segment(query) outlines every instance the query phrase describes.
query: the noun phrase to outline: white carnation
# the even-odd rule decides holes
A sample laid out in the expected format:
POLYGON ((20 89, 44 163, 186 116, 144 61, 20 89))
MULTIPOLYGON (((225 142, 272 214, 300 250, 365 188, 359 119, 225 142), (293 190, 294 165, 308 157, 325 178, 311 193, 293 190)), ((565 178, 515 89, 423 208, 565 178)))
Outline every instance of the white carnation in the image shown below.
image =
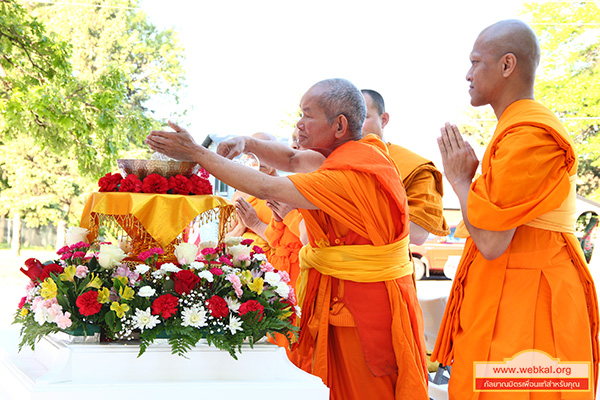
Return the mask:
POLYGON ((216 248, 218 243, 215 241, 202 241, 198 246, 198 248, 200 251, 205 248, 216 248))
POLYGON ((194 261, 189 264, 190 269, 198 270, 203 268, 204 266, 204 264, 200 262, 194 261))
POLYGON ((232 237, 224 239, 224 242, 227 247, 240 245, 243 240, 245 240, 245 238, 241 237, 232 237))
POLYGON ((170 272, 176 272, 174 273, 181 271, 181 268, 177 267, 175 264, 171 263, 167 263, 162 265, 161 264, 160 270, 164 271, 165 273, 170 272))
POLYGON ((135 271, 141 275, 143 275, 147 272, 148 272, 150 268, 148 265, 143 264, 139 264, 135 267, 135 271))
POLYGON ((205 279, 209 282, 213 282, 214 278, 212 273, 210 271, 204 270, 205 271, 201 271, 198 275, 200 278, 205 279))
POLYGON ((253 259, 262 262, 267 261, 267 258, 265 254, 263 253, 256 253, 253 255, 253 259))

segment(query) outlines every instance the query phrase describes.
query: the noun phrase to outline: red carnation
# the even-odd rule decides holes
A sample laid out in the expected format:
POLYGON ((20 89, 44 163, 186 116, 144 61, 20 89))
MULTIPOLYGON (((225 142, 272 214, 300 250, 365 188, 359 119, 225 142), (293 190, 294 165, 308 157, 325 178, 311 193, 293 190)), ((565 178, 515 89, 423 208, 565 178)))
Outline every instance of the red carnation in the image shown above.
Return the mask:
POLYGON ((208 301, 208 307, 210 311, 212 316, 216 318, 222 318, 228 315, 229 309, 226 301, 221 297, 214 294, 208 301))
POLYGON ((224 274, 224 273, 222 269, 217 267, 214 267, 210 269, 211 274, 219 276, 224 274))
POLYGON ((189 270, 181 270, 173 275, 174 289, 178 294, 182 294, 191 292, 197 285, 200 281, 200 278, 196 274, 189 270))
POLYGON ((85 316, 89 316, 93 315, 97 313, 101 310, 102 304, 98 302, 98 292, 93 290, 84 293, 77 298, 76 304, 79 309, 80 313, 85 316))
POLYGON ((155 299, 152 305, 152 314, 161 316, 166 319, 172 316, 177 311, 178 301, 177 297, 170 294, 164 294, 155 299))
POLYGON ((30 258, 25 261, 25 267, 22 267, 19 269, 33 281, 35 281, 41 274, 43 270, 43 264, 38 260, 34 258, 30 258))
POLYGON ((46 278, 50 277, 50 273, 51 274, 59 275, 64 272, 64 268, 63 267, 53 263, 49 264, 44 267, 42 272, 39 277, 40 281, 44 281, 46 278))
POLYGON ((156 173, 148 175, 143 181, 142 188, 142 193, 154 193, 165 194, 169 189, 168 180, 164 177, 156 173))
POLYGON ((119 192, 127 192, 140 193, 142 190, 142 181, 138 179, 138 177, 134 174, 129 174, 126 178, 122 180, 119 188, 119 192))
POLYGON ((209 176, 209 174, 204 168, 200 167, 199 172, 198 170, 197 175, 206 180, 208 180, 209 176))
POLYGON ((104 177, 100 178, 99 183, 98 181, 99 187, 99 192, 115 192, 123 179, 120 173, 115 174, 107 173, 104 177))
POLYGON ((173 194, 188 195, 190 194, 192 188, 192 184, 190 183, 189 179, 179 173, 178 175, 169 178, 168 182, 169 188, 173 194))
POLYGON ((213 193, 213 189, 211 183, 206 179, 201 178, 197 175, 193 175, 189 178, 190 186, 190 191, 195 195, 207 195, 213 193))
POLYGON ((27 297, 25 296, 23 297, 22 297, 18 305, 18 308, 21 309, 23 308, 27 300, 27 297))
POLYGON ((248 300, 240 305, 239 310, 239 315, 243 317, 246 313, 256 312, 255 320, 257 317, 260 322, 263 317, 264 308, 258 301, 254 300, 248 300))
POLYGON ((265 253, 263 249, 259 246, 255 245, 252 249, 253 249, 254 253, 259 254, 263 254, 265 253))

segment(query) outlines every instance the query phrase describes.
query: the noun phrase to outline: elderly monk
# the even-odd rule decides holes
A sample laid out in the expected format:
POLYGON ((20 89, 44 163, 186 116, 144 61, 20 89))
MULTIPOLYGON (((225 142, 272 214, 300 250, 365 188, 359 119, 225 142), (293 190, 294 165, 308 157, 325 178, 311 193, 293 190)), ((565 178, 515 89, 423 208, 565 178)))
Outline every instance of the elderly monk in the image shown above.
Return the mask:
MULTIPOLYGON (((439 236, 445 236, 450 233, 443 214, 443 182, 442 175, 432 162, 405 148, 388 142, 387 145, 390 156, 397 164, 406 192, 408 200, 410 220, 410 243, 418 245, 423 244, 430 233, 439 236)), ((384 129, 389 121, 390 116, 385 110, 384 100, 379 92, 369 89, 360 90, 365 98, 367 109, 367 114, 362 131, 364 135, 371 133, 375 134, 384 140, 384 129)))
MULTIPOLYGON (((231 201, 235 206, 237 218, 234 224, 226 235, 226 237, 239 236, 254 240, 253 245, 259 245, 264 251, 269 260, 273 252, 268 242, 266 234, 266 230, 271 220, 272 213, 265 200, 257 198, 256 197, 240 191, 236 191, 233 195, 231 201)), ((270 134, 263 132, 257 132, 251 136, 257 139, 268 141, 277 141, 276 137, 270 134)), ((277 176, 277 170, 261 162, 260 165, 260 171, 271 176, 277 176)))
POLYGON ((478 37, 470 54, 471 66, 466 77, 473 106, 491 105, 498 119, 497 127, 482 161, 482 175, 473 181, 479 161, 469 144, 463 140, 456 126, 446 123, 438 140, 445 174, 460 202, 465 226, 470 234, 453 285, 432 358, 452 367, 449 390, 451 399, 568 399, 593 399, 598 375, 598 310, 595 288, 574 233, 575 183, 577 159, 571 138, 554 114, 534 99, 534 77, 541 53, 536 36, 529 26, 519 20, 505 20, 486 28, 478 37), (474 362, 504 362, 522 351, 542 351, 563 363, 584 362, 591 366, 591 389, 584 392, 534 391, 474 392, 474 362))
POLYGON ((301 250, 301 275, 298 285, 298 296, 302 311, 299 351, 305 348, 314 349, 312 373, 320 377, 331 390, 331 399, 427 399, 427 380, 421 315, 412 281, 412 265, 408 257, 408 218, 406 197, 395 165, 388 155, 384 144, 374 134, 360 139, 366 109, 363 96, 355 86, 343 79, 330 79, 315 84, 301 99, 302 118, 297 122, 300 146, 313 150, 298 151, 286 146, 245 137, 222 143, 218 151, 231 157, 245 151, 257 154, 260 159, 280 170, 303 172, 287 177, 271 177, 234 163, 199 146, 186 131, 173 124, 174 132, 152 131, 145 140, 151 148, 177 159, 197 161, 218 179, 260 198, 270 198, 300 209, 305 221, 310 243, 301 250), (328 158, 321 166, 322 155, 328 158))

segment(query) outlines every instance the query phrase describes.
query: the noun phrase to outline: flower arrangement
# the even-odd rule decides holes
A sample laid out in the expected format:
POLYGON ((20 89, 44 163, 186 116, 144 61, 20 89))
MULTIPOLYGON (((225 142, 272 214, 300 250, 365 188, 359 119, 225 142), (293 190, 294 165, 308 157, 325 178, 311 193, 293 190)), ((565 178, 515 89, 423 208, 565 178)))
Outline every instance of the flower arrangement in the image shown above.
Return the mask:
POLYGON ((22 324, 20 349, 26 345, 32 348, 43 336, 61 331, 69 333, 78 329, 89 335, 100 330, 108 340, 139 340, 140 346, 139 356, 158 338, 168 338, 173 354, 183 355, 204 338, 210 345, 229 352, 235 358, 245 340, 251 345, 269 333, 283 333, 292 341, 298 330, 294 323, 298 310, 293 288, 289 284, 287 272, 275 270, 267 261, 261 248, 252 244, 252 239, 230 238, 221 243, 203 242, 198 246, 188 243, 181 243, 174 249, 178 262, 157 263, 162 248, 153 248, 141 253, 137 264, 123 263, 126 254, 118 247, 108 243, 100 243, 98 252, 91 252, 88 243, 78 242, 58 250, 59 260, 42 263, 36 259, 28 259, 20 270, 31 279, 15 315, 14 323, 22 324))
POLYGON ((100 192, 122 192, 145 193, 170 194, 191 195, 207 195, 213 193, 213 188, 208 178, 209 174, 203 169, 200 169, 200 175, 194 174, 188 178, 180 174, 167 178, 156 173, 152 173, 141 180, 134 174, 129 174, 124 179, 120 173, 108 173, 100 179, 98 183, 100 192))

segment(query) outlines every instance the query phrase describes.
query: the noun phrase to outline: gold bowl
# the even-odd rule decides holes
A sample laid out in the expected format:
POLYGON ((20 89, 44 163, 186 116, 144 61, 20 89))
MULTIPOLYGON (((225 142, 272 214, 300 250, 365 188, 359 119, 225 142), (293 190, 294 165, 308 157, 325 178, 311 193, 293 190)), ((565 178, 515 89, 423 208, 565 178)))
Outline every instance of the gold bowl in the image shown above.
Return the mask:
POLYGON ((151 174, 156 173, 166 178, 168 178, 180 174, 188 178, 195 173, 199 171, 200 166, 195 162, 168 160, 153 160, 131 159, 120 159, 116 161, 122 176, 125 177, 130 174, 135 174, 140 180, 151 174))

